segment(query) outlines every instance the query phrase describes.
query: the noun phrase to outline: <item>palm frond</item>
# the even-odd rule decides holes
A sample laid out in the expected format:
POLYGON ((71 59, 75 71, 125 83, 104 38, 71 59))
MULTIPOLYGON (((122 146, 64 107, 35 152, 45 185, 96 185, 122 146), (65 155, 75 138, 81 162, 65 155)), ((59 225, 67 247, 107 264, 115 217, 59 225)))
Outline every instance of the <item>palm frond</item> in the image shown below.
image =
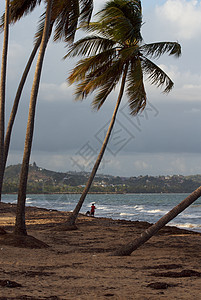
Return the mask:
POLYGON ((162 55, 166 53, 169 53, 169 55, 173 55, 177 57, 179 57, 181 54, 181 47, 179 43, 175 42, 160 42, 156 43, 146 44, 140 47, 140 51, 142 51, 143 55, 146 56, 150 56, 154 58, 158 58, 162 55))
POLYGON ((5 13, 3 13, 3 14, 0 18, 0 33, 2 33, 4 29, 4 23, 5 17, 5 13))
POLYGON ((60 2, 54 1, 52 12, 52 17, 55 21, 55 26, 54 41, 63 40, 66 42, 73 42, 76 31, 80 14, 79 7, 79 0, 65 0, 67 1, 60 2))
POLYGON ((93 10, 93 0, 81 0, 80 5, 81 6, 80 13, 80 20, 81 22, 85 22, 89 23, 90 22, 93 10))
MULTIPOLYGON (((88 96, 90 94, 96 90, 98 90, 97 95, 92 104, 93 108, 95 109, 100 108, 111 91, 113 89, 114 89, 119 80, 120 77, 123 71, 123 66, 122 62, 118 61, 112 64, 110 63, 103 65, 102 65, 95 69, 94 70, 88 69, 88 72, 86 72, 84 78, 80 80, 82 82, 81 83, 77 85, 77 88, 75 93, 76 97, 76 100, 82 100, 88 96), (106 86, 108 87, 107 92, 106 90, 106 86), (107 95, 103 93, 106 91, 107 95)), ((78 78, 77 76, 77 80, 78 82, 78 78)), ((78 76, 80 76, 79 73, 78 76)))
POLYGON ((69 46, 68 51, 68 52, 64 57, 65 60, 68 57, 73 57, 79 55, 87 56, 91 55, 95 55, 96 53, 105 52, 105 51, 113 49, 113 47, 115 44, 116 43, 108 39, 102 38, 98 36, 88 36, 90 37, 83 38, 69 46))
POLYGON ((106 82, 98 91, 96 96, 95 97, 92 102, 92 108, 95 110, 99 110, 102 106, 109 95, 115 87, 116 85, 116 81, 114 82, 113 83, 112 78, 110 78, 110 81, 106 82))
POLYGON ((104 81, 100 86, 98 91, 92 103, 92 108, 95 109, 99 110, 109 95, 115 88, 120 79, 124 69, 124 67, 123 69, 124 63, 120 62, 116 62, 116 64, 113 64, 110 68, 110 69, 105 70, 105 71, 101 76, 104 81))
POLYGON ((118 48, 119 58, 120 58, 126 61, 127 60, 132 60, 134 58, 139 56, 139 46, 137 45, 133 45, 133 46, 118 48))
POLYGON ((140 1, 113 0, 108 2, 105 6, 97 15, 99 17, 98 22, 103 24, 104 27, 113 34, 114 37, 119 40, 130 40, 132 44, 134 40, 142 41, 141 33, 140 33, 142 22, 141 6, 140 1))
POLYGON ((151 83, 152 84, 157 86, 158 87, 165 86, 165 88, 163 92, 166 93, 170 92, 173 87, 174 84, 168 75, 158 66, 148 59, 144 57, 142 57, 141 60, 143 71, 148 75, 148 79, 151 83))
POLYGON ((106 71, 108 75, 108 73, 111 69, 111 66, 115 66, 116 70, 112 76, 118 72, 118 68, 117 63, 119 63, 119 61, 116 62, 106 57, 105 53, 101 53, 101 54, 81 60, 80 60, 72 71, 68 78, 69 85, 70 84, 83 80, 87 77, 92 79, 95 78, 99 77, 104 74, 104 75, 106 79, 106 71))
MULTIPOLYGON (((46 17, 45 11, 40 17, 38 25, 34 38, 34 43, 36 44, 38 41, 39 40, 43 39, 42 38, 43 31, 45 23, 45 15, 46 17)), ((49 32, 49 38, 50 38, 52 31, 53 26, 54 24, 53 20, 51 20, 49 32)))
POLYGON ((108 51, 101 53, 92 57, 86 58, 82 60, 79 61, 71 72, 70 76, 68 78, 69 85, 77 81, 84 80, 84 78, 90 74, 93 74, 90 76, 94 76, 98 77, 99 73, 103 73, 105 69, 109 68, 112 64, 112 59, 109 54, 108 51))
POLYGON ((40 4, 42 0, 11 0, 10 3, 10 14, 9 12, 10 18, 9 16, 10 23, 14 23, 20 19, 21 19, 21 17, 25 16, 34 10, 37 5, 41 5, 40 4))
POLYGON ((42 35, 44 27, 45 21, 45 16, 46 16, 45 12, 40 16, 37 28, 35 35, 35 40, 36 40, 42 35))
POLYGON ((144 109, 146 105, 146 101, 147 99, 143 81, 143 71, 141 66, 141 62, 139 58, 137 58, 132 61, 128 70, 127 81, 126 93, 127 93, 130 111, 131 115, 135 115, 144 109))
MULTIPOLYGON (((22 1, 16 0, 10 0, 9 13, 9 24, 13 24, 24 16, 25 16, 34 10, 35 7, 40 4, 42 0, 20 0, 22 1)), ((0 19, 0 32, 2 32, 4 27, 4 23, 5 15, 4 12, 0 19)))
MULTIPOLYGON (((107 38, 110 38, 119 42, 120 43, 124 43, 127 39, 131 43, 136 40, 141 42, 142 38, 140 32, 142 19, 141 10, 135 6, 135 11, 132 7, 132 12, 127 8, 130 2, 126 1, 114 1, 110 1, 112 5, 110 5, 104 9, 97 14, 96 15, 98 18, 97 22, 92 22, 88 24, 83 23, 81 27, 84 30, 88 32, 95 32, 107 38), (115 2, 119 2, 118 6, 115 2)), ((138 2, 140 1, 135 1, 138 2)))

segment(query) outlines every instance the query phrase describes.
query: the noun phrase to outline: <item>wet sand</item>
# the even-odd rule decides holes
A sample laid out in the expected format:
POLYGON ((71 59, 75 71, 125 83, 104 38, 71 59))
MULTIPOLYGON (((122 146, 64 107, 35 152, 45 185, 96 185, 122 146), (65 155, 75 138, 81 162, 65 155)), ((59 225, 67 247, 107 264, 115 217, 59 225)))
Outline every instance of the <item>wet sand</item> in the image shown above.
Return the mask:
POLYGON ((12 247, 8 232, 12 232, 15 218, 15 205, 0 203, 0 300, 13 299, 77 299, 84 299, 88 300, 95 299, 131 299, 140 300, 151 299, 155 300, 162 299, 186 299, 201 300, 201 234, 166 226, 155 236, 129 256, 125 257, 110 256, 110 254, 121 245, 134 239, 145 229, 151 225, 146 222, 115 220, 104 218, 95 218, 79 215, 77 223, 78 230, 68 231, 60 231, 56 226, 65 222, 68 212, 63 212, 41 209, 34 207, 27 207, 26 217, 28 234, 46 243, 49 247, 32 248, 32 244, 20 246, 22 242, 18 241, 18 247, 12 247), (3 234, 5 229, 8 234, 3 234))

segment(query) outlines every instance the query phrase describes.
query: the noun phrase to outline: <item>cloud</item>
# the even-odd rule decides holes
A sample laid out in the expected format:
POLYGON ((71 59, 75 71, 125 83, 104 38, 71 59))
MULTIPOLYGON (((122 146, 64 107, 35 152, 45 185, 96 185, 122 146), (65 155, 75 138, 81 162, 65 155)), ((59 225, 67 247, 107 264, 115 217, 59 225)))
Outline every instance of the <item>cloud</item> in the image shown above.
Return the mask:
POLYGON ((58 84, 48 83, 42 82, 40 88, 40 96, 43 101, 52 102, 57 102, 63 100, 67 100, 68 98, 68 101, 73 99, 73 95, 74 91, 73 87, 69 87, 67 83, 63 82, 64 83, 58 84))
MULTIPOLYGON (((167 96, 167 101, 174 100, 179 102, 183 101, 188 102, 201 101, 201 73, 191 72, 191 70, 182 71, 177 65, 169 65, 159 64, 160 68, 169 76, 174 83, 174 87, 173 88, 167 96)), ((162 90, 163 89, 159 89, 154 86, 147 85, 147 94, 149 99, 153 99, 161 101, 161 99, 166 99, 166 97, 165 96, 161 94, 162 90)))
POLYGON ((140 172, 145 171, 143 170, 149 169, 147 168, 151 166, 149 165, 144 161, 140 160, 138 160, 134 162, 134 165, 135 169, 139 171, 140 172))
POLYGON ((160 26, 167 26, 171 35, 179 39, 187 39, 187 40, 195 38, 201 34, 201 3, 194 0, 190 1, 184 0, 167 0, 164 5, 156 7, 156 14, 161 23, 160 26))
MULTIPOLYGON (((115 158, 106 154, 104 158, 104 162, 101 166, 98 173, 111 174, 118 176, 128 176, 151 175, 155 176, 160 175, 170 175, 181 174, 183 175, 200 174, 201 154, 199 153, 195 154, 183 153, 138 153, 134 152, 128 155, 120 154, 115 158)), ((49 153, 41 151, 33 151, 31 157, 31 163, 36 162, 38 166, 52 170, 65 172, 71 170, 82 171, 73 164, 72 158, 74 158, 74 153, 70 152, 71 151, 49 153)), ((12 151, 10 154, 8 164, 15 164, 21 162, 22 155, 21 151, 12 151)), ((91 171, 91 167, 84 170, 87 171, 91 171)))
POLYGON ((187 170, 187 165, 186 167, 185 159, 182 157, 183 158, 179 157, 174 159, 173 159, 170 164, 169 171, 169 173, 173 173, 173 172, 176 168, 178 171, 177 173, 181 174, 185 174, 187 170))

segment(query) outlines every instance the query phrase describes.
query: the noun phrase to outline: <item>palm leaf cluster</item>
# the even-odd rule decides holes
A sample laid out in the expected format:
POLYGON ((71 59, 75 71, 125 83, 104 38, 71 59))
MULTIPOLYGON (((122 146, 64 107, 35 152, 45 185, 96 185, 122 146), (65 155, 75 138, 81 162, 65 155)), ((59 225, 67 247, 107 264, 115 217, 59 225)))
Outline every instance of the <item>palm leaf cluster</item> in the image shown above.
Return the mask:
POLYGON ((98 109, 102 106, 108 96, 111 92, 118 84, 127 65, 128 66, 126 81, 126 92, 128 99, 131 114, 134 115, 145 108, 147 99, 144 84, 144 74, 150 82, 158 87, 164 86, 164 93, 169 92, 173 86, 173 82, 165 72, 150 59, 155 59, 166 53, 176 56, 180 56, 181 52, 181 46, 176 42, 164 42, 148 44, 143 43, 141 34, 142 20, 142 14, 140 1, 113 0, 106 3, 105 8, 96 15, 97 20, 88 24, 84 24, 80 27, 91 35, 83 38, 71 45, 65 58, 68 57, 80 55, 85 57, 79 61, 71 73, 68 79, 70 84, 76 82, 77 86, 75 94, 77 99, 83 99, 96 90, 96 94, 92 103, 93 108, 98 109))
MULTIPOLYGON (((89 22, 92 14, 93 8, 93 0, 54 0, 52 5, 51 22, 52 25, 55 24, 54 37, 53 37, 54 41, 62 40, 66 42, 73 41, 78 24, 84 22, 89 22)), ((13 24, 25 16, 32 12, 35 8, 43 2, 46 6, 47 0, 10 0, 10 15, 9 19, 11 24, 13 24)), ((40 17, 38 28, 36 35, 36 38, 40 36, 44 27, 45 17, 45 11, 40 17)), ((0 21, 0 30, 2 31, 4 24, 4 20, 5 16, 3 14, 0 21)))

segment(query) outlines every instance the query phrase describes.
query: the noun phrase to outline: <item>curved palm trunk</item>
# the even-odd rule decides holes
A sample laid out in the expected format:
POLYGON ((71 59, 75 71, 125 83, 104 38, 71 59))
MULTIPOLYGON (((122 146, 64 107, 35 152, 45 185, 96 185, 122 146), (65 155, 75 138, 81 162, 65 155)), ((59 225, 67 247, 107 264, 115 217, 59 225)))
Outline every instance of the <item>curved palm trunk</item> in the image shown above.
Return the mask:
MULTIPOLYGON (((5 137, 4 144, 4 163, 2 173, 3 171, 2 178, 4 177, 5 169, 7 161, 8 154, 10 145, 11 135, 14 123, 18 108, 21 96, 27 77, 34 59, 38 49, 41 43, 42 37, 42 35, 37 41, 32 51, 24 71, 18 87, 16 95, 14 101, 12 109, 8 123, 5 137)), ((49 36, 51 35, 52 28, 53 26, 53 22, 51 25, 49 36)), ((0 193, 1 195, 1 191, 0 189, 0 193)), ((1 189, 2 187, 2 186, 0 187, 1 189)))
POLYGON ((12 130, 17 112, 23 88, 26 80, 33 61, 35 57, 37 51, 40 45, 42 37, 37 41, 37 42, 34 47, 30 56, 20 82, 18 88, 14 101, 12 109, 8 123, 5 137, 4 144, 4 168, 3 172, 5 169, 9 149, 11 134, 12 130))
MULTIPOLYGON (((3 44, 2 59, 1 74, 0 95, 0 190, 1 192, 3 182, 3 171, 2 173, 4 162, 4 141, 5 121, 5 98, 6 78, 7 62, 8 46, 9 26, 9 0, 5 0, 5 11, 4 32, 4 39, 3 44)), ((1 200, 1 193, 0 194, 0 202, 1 200)))
POLYGON ((20 180, 18 194, 17 208, 15 226, 14 233, 20 235, 27 235, 26 229, 25 218, 25 210, 26 194, 28 174, 31 151, 33 136, 35 115, 36 105, 39 86, 41 76, 42 66, 49 35, 50 24, 51 12, 53 0, 49 0, 47 4, 45 24, 43 32, 41 44, 38 57, 35 73, 30 99, 29 112, 25 142, 24 152, 23 159, 20 176, 20 180))
POLYGON ((115 108, 113 114, 110 124, 103 143, 100 151, 96 161, 93 168, 90 176, 81 196, 79 201, 76 206, 73 212, 70 216, 67 221, 67 225, 74 225, 77 218, 79 212, 88 193, 92 183, 97 171, 102 159, 109 140, 115 121, 119 106, 121 102, 124 90, 126 79, 128 68, 128 62, 123 73, 123 74, 121 86, 119 94, 115 108))
POLYGON ((151 226, 146 230, 136 239, 134 241, 127 244, 121 247, 114 252, 113 255, 125 256, 129 255, 148 240, 170 221, 183 211, 194 202, 201 196, 201 186, 193 192, 187 197, 179 204, 176 206, 170 211, 160 219, 155 224, 151 226))

